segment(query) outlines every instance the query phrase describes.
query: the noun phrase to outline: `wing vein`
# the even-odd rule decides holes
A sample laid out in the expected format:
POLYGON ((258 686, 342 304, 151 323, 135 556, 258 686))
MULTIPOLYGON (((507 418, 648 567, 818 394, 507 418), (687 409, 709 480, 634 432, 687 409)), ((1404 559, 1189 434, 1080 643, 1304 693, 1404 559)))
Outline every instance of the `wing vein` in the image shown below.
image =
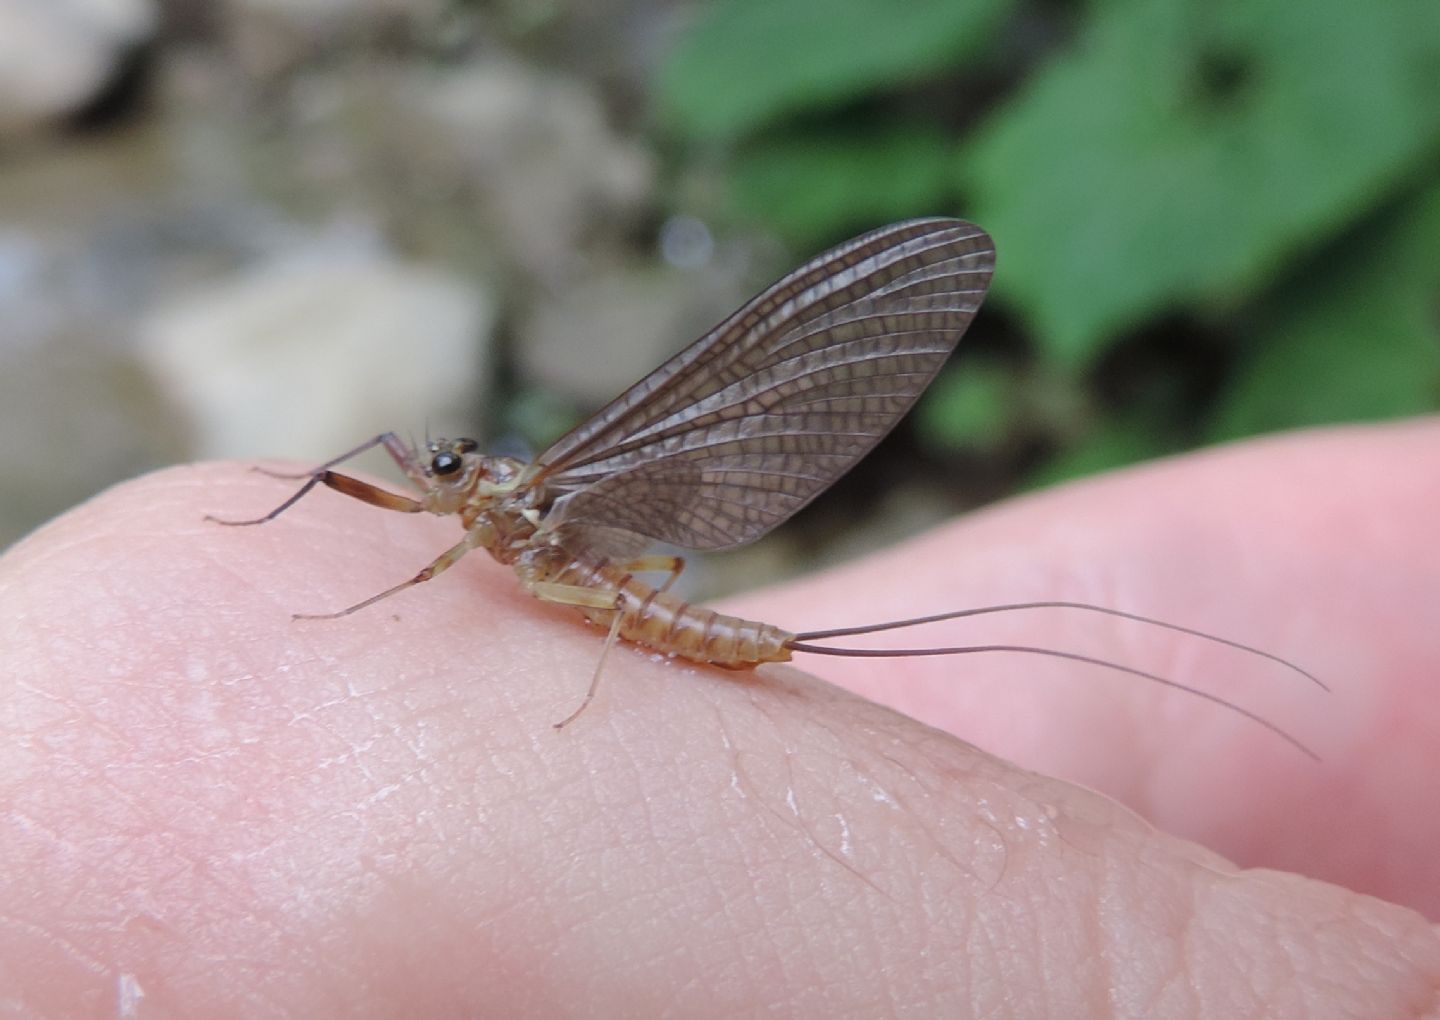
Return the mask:
POLYGON ((964 221, 936 219, 898 223, 851 240, 809 261, 749 301, 736 313, 644 378, 537 458, 532 484, 543 487, 551 501, 546 527, 567 527, 577 542, 628 550, 647 538, 695 548, 724 548, 753 540, 798 510, 868 451, 909 408, 948 357, 983 301, 994 265, 994 248, 984 232, 964 221))

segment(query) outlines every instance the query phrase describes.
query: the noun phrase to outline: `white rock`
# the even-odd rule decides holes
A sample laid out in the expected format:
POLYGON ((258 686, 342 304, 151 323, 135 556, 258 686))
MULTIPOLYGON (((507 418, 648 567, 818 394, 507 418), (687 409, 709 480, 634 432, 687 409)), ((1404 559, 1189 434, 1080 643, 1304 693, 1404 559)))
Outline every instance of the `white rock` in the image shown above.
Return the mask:
POLYGON ((209 457, 326 459, 379 432, 419 427, 429 420, 450 429, 475 402, 488 357, 493 308, 489 298, 469 284, 441 271, 374 258, 338 262, 333 258, 292 259, 266 266, 153 314, 141 328, 142 349, 156 376, 195 421, 198 455, 209 457))
POLYGON ((481 206, 480 213, 500 234, 506 251, 529 272, 555 283, 565 282, 598 224, 611 224, 644 207, 653 186, 654 164, 647 150, 620 137, 608 124, 598 99, 580 83, 540 73, 508 59, 496 58, 452 72, 412 76, 392 99, 396 117, 408 120, 416 159, 436 164, 438 179, 468 181, 481 206))
POLYGON ((159 20, 154 0, 0 0, 0 135, 27 130, 79 109, 96 97, 113 76, 123 55, 153 36, 159 20))

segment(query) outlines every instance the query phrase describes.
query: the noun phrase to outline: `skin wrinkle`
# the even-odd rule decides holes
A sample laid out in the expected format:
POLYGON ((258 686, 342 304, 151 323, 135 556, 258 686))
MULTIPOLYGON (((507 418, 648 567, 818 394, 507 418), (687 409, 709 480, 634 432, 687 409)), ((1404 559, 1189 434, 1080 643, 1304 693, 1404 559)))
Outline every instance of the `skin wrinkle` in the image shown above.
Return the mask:
MULTIPOLYGON (((819 836, 813 823, 807 824, 806 819, 807 812, 813 820, 823 817, 807 804, 801 804, 798 794, 793 798, 794 810, 793 827, 806 836, 814 848, 885 898, 893 903, 894 899, 875 879, 866 874, 857 866, 849 861, 819 836)), ((792 782, 787 787, 787 796, 794 791, 794 757, 787 754, 787 772, 792 776, 792 782)), ((777 817, 783 817, 777 810, 777 817)))
POLYGON ((784 752, 785 772, 788 778, 785 786, 788 812, 781 809, 762 793, 758 785, 753 782, 737 760, 740 773, 751 789, 752 799, 783 827, 804 835, 814 849, 878 893, 888 899, 889 895, 871 878, 823 843, 811 828, 806 825, 795 794, 794 752, 788 750, 784 752))
MULTIPOLYGON (((1253 915, 1248 919, 1256 924, 1257 930, 1266 936, 1263 941, 1276 950, 1268 955, 1271 961, 1282 960, 1285 966, 1283 975, 1257 973, 1257 968, 1253 966, 1253 957, 1246 953, 1239 954, 1233 958, 1232 969, 1246 979, 1247 984, 1259 999, 1266 1001, 1276 996, 1287 996, 1293 994, 1291 990, 1300 985, 1301 975, 1284 939, 1278 937, 1268 917, 1253 915)), ((1206 927, 1205 934, 1210 935, 1213 941, 1223 940, 1226 936, 1224 932, 1214 932, 1206 927)), ((1213 878, 1203 890, 1207 893, 1213 893, 1217 884, 1213 878)), ((1195 914, 1202 917, 1198 904, 1200 898, 1197 891, 1195 914)), ((1251 938, 1252 942, 1262 940, 1251 938)))
MULTIPOLYGON (((989 823, 985 823, 990 829, 991 827, 991 831, 996 831, 997 834, 999 830, 995 830, 994 824, 989 823)), ((961 871, 959 872, 966 873, 973 873, 971 869, 963 869, 963 866, 962 869, 957 869, 961 871)), ((951 860, 955 860, 955 856, 952 855, 954 854, 946 854, 946 857, 951 860)), ((923 788, 923 784, 919 784, 922 785, 923 788)))
MULTIPOLYGON (((837 852, 811 828, 805 827, 801 813, 797 812, 797 821, 812 840, 816 847, 852 872, 893 903, 894 897, 878 885, 874 878, 866 874, 856 865, 847 860, 842 852, 837 852)), ((834 804, 811 810, 810 815, 818 820, 828 816, 837 817, 843 813, 844 805, 839 787, 833 790, 834 804)), ((845 737, 820 718, 816 717, 806 721, 811 725, 817 726, 829 736, 836 747, 844 747, 845 737)), ((828 760, 840 762, 854 768, 856 764, 844 754, 830 754, 825 756, 828 760)), ((787 753, 787 764, 793 777, 794 755, 787 753)), ((825 789, 826 785, 823 780, 816 784, 817 789, 825 789)))
MULTIPOLYGON (((755 932, 750 932, 748 938, 741 938, 740 952, 749 959, 753 972, 762 972, 771 968, 774 961, 781 959, 782 947, 773 928, 766 926, 755 932), (764 950, 745 952, 750 943, 757 940, 765 942, 764 950)), ((764 872, 758 870, 746 876, 747 893, 757 893, 764 880, 764 872)), ((736 920, 741 909, 737 900, 726 900, 726 914, 736 920)), ((736 773, 742 786, 749 784, 749 778, 737 756, 735 763, 736 773)), ((751 788, 751 799, 759 798, 759 790, 751 788)), ((735 925, 737 930, 747 927, 743 923, 735 925)))
MULTIPOLYGON (((936 811, 917 811, 905 804, 903 794, 897 792, 893 797, 904 806, 912 818, 920 819, 920 828, 932 841, 933 849, 955 868, 957 874, 966 875, 980 882, 979 873, 972 867, 961 862, 959 855, 947 849, 946 842, 937 832, 930 821, 931 817, 940 818, 936 811)), ((919 789, 928 806, 941 802, 934 791, 921 779, 916 771, 910 768, 891 755, 884 753, 883 758, 895 767, 919 789)), ((973 815, 994 835, 1002 851, 1002 865, 987 891, 992 893, 999 885, 1008 866, 1009 848, 1002 832, 992 822, 977 815, 973 815)))
MULTIPOLYGON (((1185 963, 1201 958, 1211 947, 1197 926, 1198 912, 1198 894, 1197 881, 1191 880, 1184 883, 1180 889, 1185 901, 1185 907, 1179 911, 1176 921, 1177 929, 1172 939, 1176 947, 1174 956, 1175 966, 1171 972, 1157 983, 1156 999, 1170 983, 1186 991, 1194 1004, 1207 999, 1201 989, 1196 987, 1194 970, 1185 963)), ((1257 1000, 1263 1001, 1256 988, 1252 988, 1257 1000)))
MULTIPOLYGON (((742 784, 749 787, 751 800, 759 804, 767 817, 777 822, 782 829, 789 831, 797 831, 795 820, 788 816, 772 803, 761 791, 758 784, 754 783, 742 762, 737 759, 736 765, 742 784)), ((783 945, 771 935, 767 935, 775 959, 784 961, 785 957, 783 945)), ((772 930, 778 932, 778 927, 772 930)))
MULTIPOLYGON (((1165 962, 1170 965, 1158 975, 1153 999, 1159 1001, 1169 989, 1175 989, 1171 997, 1178 995, 1184 998, 1191 1009, 1196 1010, 1208 1000, 1214 1000, 1211 991, 1212 980, 1202 983, 1198 980, 1193 961, 1217 956, 1215 942, 1199 937, 1201 930, 1197 925, 1198 883, 1215 878, 1212 871, 1207 877, 1194 867, 1179 869, 1176 901, 1169 913, 1167 937, 1165 943, 1171 950, 1165 962)), ((1251 983, 1247 999, 1265 1005, 1265 999, 1251 983)))
MULTIPOLYGON (((787 814, 768 801, 754 783, 749 782, 753 795, 781 823, 805 834, 815 848, 894 904, 896 897, 879 885, 876 880, 835 850, 811 827, 805 824, 804 816, 807 812, 799 810, 798 797, 794 814, 787 814)), ((836 747, 844 746, 844 737, 819 717, 812 716, 806 719, 804 725, 818 727, 830 737, 836 747)), ((786 787, 787 791, 794 791, 796 786, 794 765, 796 752, 788 749, 784 755, 789 782, 786 787)), ((822 806, 808 811, 810 817, 818 819, 826 817, 833 808, 822 806)), ((838 801, 838 789, 833 810, 842 811, 844 806, 838 801)), ((764 713, 768 709, 753 699, 751 703, 764 713)), ((852 764, 845 756, 831 756, 831 758, 852 764)), ((816 783, 816 789, 825 789, 825 783, 816 783)), ((778 725, 782 720, 772 719, 778 725)))
MULTIPOLYGON (((734 773, 741 790, 741 794, 747 801, 759 804, 765 812, 765 816, 756 820, 762 822, 767 818, 777 820, 782 828, 793 829, 794 825, 792 820, 788 818, 766 799, 758 784, 754 782, 744 764, 742 757, 737 753, 733 759, 734 773)), ((778 946, 772 947, 778 950, 778 946)))

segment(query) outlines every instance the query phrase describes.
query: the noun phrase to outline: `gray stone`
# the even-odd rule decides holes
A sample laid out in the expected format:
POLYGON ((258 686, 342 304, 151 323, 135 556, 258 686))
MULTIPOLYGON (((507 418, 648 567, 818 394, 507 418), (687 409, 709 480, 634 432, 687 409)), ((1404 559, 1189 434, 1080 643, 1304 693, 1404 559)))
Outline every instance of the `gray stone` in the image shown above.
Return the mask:
POLYGON ((84 107, 112 81, 124 56, 153 37, 159 20, 154 0, 0 0, 0 136, 28 132, 84 107))
POLYGON ((579 251, 595 252, 598 234, 617 234, 644 209, 653 187, 654 163, 647 149, 620 137, 609 127, 597 98, 581 84, 557 76, 539 73, 509 59, 493 58, 453 72, 409 75, 392 98, 392 140, 402 142, 407 135, 413 143, 404 147, 418 170, 438 181, 464 182, 465 192, 476 197, 477 214, 507 254, 523 270, 557 286, 585 267, 579 251))
POLYGON ((432 419, 441 428, 464 427, 486 371, 493 314, 492 301, 473 286, 441 271, 380 258, 339 259, 331 256, 278 260, 157 310, 140 328, 142 352, 167 393, 187 411, 195 426, 196 453, 206 457, 326 459, 379 432, 417 427, 432 419))

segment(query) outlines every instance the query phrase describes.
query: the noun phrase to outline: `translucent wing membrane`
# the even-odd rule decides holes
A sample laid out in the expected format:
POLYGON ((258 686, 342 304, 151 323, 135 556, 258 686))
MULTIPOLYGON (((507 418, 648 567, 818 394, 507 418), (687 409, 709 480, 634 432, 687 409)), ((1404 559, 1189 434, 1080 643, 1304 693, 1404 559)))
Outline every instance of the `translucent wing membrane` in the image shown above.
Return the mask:
POLYGON ((558 498, 545 524, 577 536, 619 531, 697 549, 721 549, 751 541, 778 525, 820 493, 877 443, 909 409, 953 349, 983 301, 994 267, 994 247, 985 232, 962 220, 930 219, 897 224, 859 237, 808 262, 768 289, 540 455, 535 480, 558 498))

